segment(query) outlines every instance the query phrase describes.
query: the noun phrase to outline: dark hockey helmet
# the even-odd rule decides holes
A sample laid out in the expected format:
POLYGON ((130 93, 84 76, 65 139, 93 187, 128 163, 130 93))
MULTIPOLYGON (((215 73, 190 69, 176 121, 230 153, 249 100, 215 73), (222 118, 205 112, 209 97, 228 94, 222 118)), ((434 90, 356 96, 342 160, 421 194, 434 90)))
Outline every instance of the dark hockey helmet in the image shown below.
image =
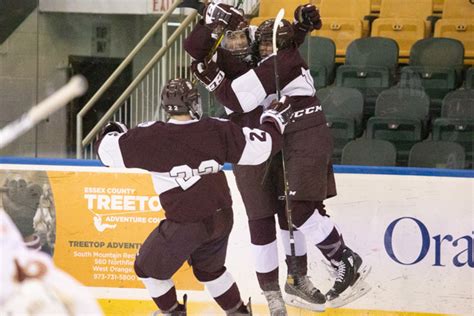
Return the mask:
POLYGON ((202 114, 200 95, 196 87, 189 80, 181 78, 169 80, 162 90, 161 97, 161 106, 164 110, 164 111, 170 115, 180 115, 189 114, 192 118, 199 119, 202 114))
MULTIPOLYGON (((268 19, 261 23, 257 29, 255 33, 255 40, 258 45, 260 54, 262 58, 266 57, 271 54, 272 43, 273 39, 273 27, 275 20, 273 19, 268 19)), ((278 27, 276 36, 277 46, 278 49, 282 49, 294 46, 294 33, 292 24, 286 19, 282 19, 278 27)))

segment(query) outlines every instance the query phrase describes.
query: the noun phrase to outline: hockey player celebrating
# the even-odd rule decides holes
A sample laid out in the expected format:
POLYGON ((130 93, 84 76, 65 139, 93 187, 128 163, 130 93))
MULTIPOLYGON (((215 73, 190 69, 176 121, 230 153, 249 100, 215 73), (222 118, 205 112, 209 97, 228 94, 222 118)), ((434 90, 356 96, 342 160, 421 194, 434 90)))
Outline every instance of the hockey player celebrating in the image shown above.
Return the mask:
POLYGON ((290 114, 290 106, 285 97, 279 102, 274 102, 261 116, 262 123, 258 129, 242 128, 229 121, 211 118, 201 118, 200 96, 190 81, 183 79, 172 79, 163 87, 160 104, 170 117, 168 122, 149 122, 129 130, 122 124, 113 122, 106 126, 97 151, 102 163, 111 167, 141 168, 151 172, 155 188, 167 217, 151 233, 141 247, 135 261, 135 269, 159 309, 166 315, 186 315, 185 304, 178 304, 175 286, 170 278, 187 259, 197 279, 204 284, 208 291, 227 315, 250 315, 250 307, 242 302, 238 288, 232 276, 226 269, 225 262, 228 239, 233 223, 232 203, 226 178, 222 170, 224 162, 246 165, 259 164, 281 149, 281 138, 290 114))
MULTIPOLYGON (((244 202, 249 220, 249 228, 258 282, 267 300, 271 315, 287 315, 278 280, 278 254, 275 225, 275 213, 278 214, 280 233, 284 242, 288 264, 290 257, 289 234, 284 202, 279 198, 283 189, 283 178, 280 155, 269 163, 253 166, 244 166, 234 165, 233 170, 240 193, 244 202)), ((212 36, 215 24, 211 15, 207 14, 195 27, 190 35, 185 41, 184 46, 186 50, 196 61, 193 65, 207 71, 206 66, 212 67, 216 65, 223 70, 226 79, 235 79, 257 65, 258 49, 253 43, 256 27, 250 26, 237 14, 229 18, 231 11, 227 5, 210 3, 208 7, 217 6, 229 13, 226 21, 235 21, 228 23, 221 46, 213 58, 214 63, 207 63, 207 55, 215 41, 212 36), (198 63, 203 60, 203 64, 198 63)), ((302 233, 295 229, 296 256, 292 257, 294 266, 292 273, 296 275, 299 281, 295 284, 285 284, 286 302, 302 308, 318 311, 324 310, 325 296, 315 288, 307 275, 306 241, 302 233)), ((248 111, 232 111, 232 105, 227 106, 226 100, 221 100, 223 105, 231 120, 242 126, 255 127, 259 125, 259 117, 265 107, 257 106, 248 111)), ((297 45, 303 44, 309 28, 301 23, 294 23, 292 27, 293 42, 297 45)), ((304 10, 304 15, 317 26, 321 24, 318 10, 313 6, 301 6, 295 12, 301 15, 304 10)), ((204 11, 219 12, 214 9, 204 11)), ((208 79, 220 79, 216 77, 208 79)))
MULTIPOLYGON (((274 19, 264 21, 258 28, 255 35, 261 60, 258 66, 237 77, 227 77, 225 71, 212 60, 205 62, 195 62, 192 66, 195 75, 209 91, 213 91, 219 101, 232 111, 239 113, 251 113, 261 107, 265 108, 274 99, 278 92, 291 97, 294 114, 284 134, 284 162, 287 172, 289 199, 289 204, 293 214, 292 223, 305 237, 309 242, 317 247, 334 268, 337 276, 333 286, 324 296, 334 307, 343 305, 347 296, 353 297, 351 291, 361 272, 362 258, 345 245, 341 234, 327 214, 323 201, 337 194, 331 160, 333 148, 333 141, 314 87, 313 81, 307 65, 297 50, 294 35, 295 26, 308 32, 321 26, 321 22, 311 4, 299 6, 295 11, 295 21, 293 25, 288 21, 283 19, 278 26, 276 37, 278 54, 274 56, 272 48, 274 19), (281 91, 277 91, 274 69, 275 62, 277 66, 281 91)), ((298 271, 294 285, 302 284, 298 279, 298 271)), ((324 303, 324 298, 316 296, 320 303, 324 303)), ((287 283, 285 289, 292 285, 287 283)), ((284 194, 280 187, 280 195, 284 194)))

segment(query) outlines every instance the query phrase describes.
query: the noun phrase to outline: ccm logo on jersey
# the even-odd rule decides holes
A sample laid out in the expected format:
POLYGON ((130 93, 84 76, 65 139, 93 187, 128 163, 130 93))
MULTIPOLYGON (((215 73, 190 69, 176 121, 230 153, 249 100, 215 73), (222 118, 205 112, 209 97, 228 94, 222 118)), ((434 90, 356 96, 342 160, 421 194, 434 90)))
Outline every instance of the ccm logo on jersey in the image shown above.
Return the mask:
POLYGON ((298 118, 304 116, 302 115, 307 115, 315 113, 319 111, 322 111, 322 106, 320 105, 316 105, 294 112, 291 118, 298 118))

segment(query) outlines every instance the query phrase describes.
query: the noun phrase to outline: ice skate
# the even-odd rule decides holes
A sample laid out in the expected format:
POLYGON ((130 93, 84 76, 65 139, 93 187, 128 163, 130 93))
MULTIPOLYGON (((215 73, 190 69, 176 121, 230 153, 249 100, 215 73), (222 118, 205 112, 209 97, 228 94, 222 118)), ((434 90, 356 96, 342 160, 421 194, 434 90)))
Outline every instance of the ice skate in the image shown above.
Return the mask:
POLYGON ((263 293, 268 303, 268 305, 270 312, 270 316, 288 316, 288 314, 286 308, 285 303, 282 297, 281 291, 264 291, 263 293))
POLYGON ((169 311, 164 311, 158 310, 152 313, 151 316, 186 316, 187 314, 187 296, 188 295, 184 294, 183 299, 183 304, 177 303, 176 307, 169 311))
POLYGON ((314 286, 308 276, 304 275, 305 276, 294 277, 294 284, 291 284, 287 281, 285 285, 285 302, 290 305, 301 308, 314 311, 321 312, 325 310, 325 305, 326 299, 324 295, 314 286))
POLYGON ((339 307, 347 304, 351 302, 365 294, 370 290, 370 286, 363 281, 370 271, 370 267, 366 266, 362 267, 362 259, 358 254, 346 247, 343 251, 341 261, 331 260, 331 264, 335 268, 336 280, 333 286, 326 294, 326 299, 331 307, 339 307))

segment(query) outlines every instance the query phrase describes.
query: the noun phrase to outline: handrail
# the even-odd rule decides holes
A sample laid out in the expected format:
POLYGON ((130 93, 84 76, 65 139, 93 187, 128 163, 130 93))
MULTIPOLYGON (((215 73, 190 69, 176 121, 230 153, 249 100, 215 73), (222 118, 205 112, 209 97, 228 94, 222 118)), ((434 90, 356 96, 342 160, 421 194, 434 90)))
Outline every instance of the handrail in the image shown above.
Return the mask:
POLYGON ((91 98, 79 112, 76 116, 76 158, 82 158, 82 145, 81 147, 83 132, 83 121, 82 119, 85 115, 95 104, 105 92, 121 74, 126 67, 133 61, 133 59, 146 44, 169 18, 172 13, 184 0, 176 0, 164 14, 160 18, 145 35, 133 49, 130 53, 91 98))
POLYGON ((120 96, 103 116, 95 126, 84 139, 82 142, 78 142, 79 146, 85 147, 87 145, 91 142, 93 138, 108 121, 117 109, 130 95, 136 87, 141 81, 148 73, 158 60, 164 55, 165 55, 168 49, 176 40, 184 28, 185 29, 195 18, 198 12, 194 11, 193 13, 189 14, 186 18, 181 24, 173 33, 168 39, 165 46, 161 47, 158 51, 137 76, 127 88, 120 96))

